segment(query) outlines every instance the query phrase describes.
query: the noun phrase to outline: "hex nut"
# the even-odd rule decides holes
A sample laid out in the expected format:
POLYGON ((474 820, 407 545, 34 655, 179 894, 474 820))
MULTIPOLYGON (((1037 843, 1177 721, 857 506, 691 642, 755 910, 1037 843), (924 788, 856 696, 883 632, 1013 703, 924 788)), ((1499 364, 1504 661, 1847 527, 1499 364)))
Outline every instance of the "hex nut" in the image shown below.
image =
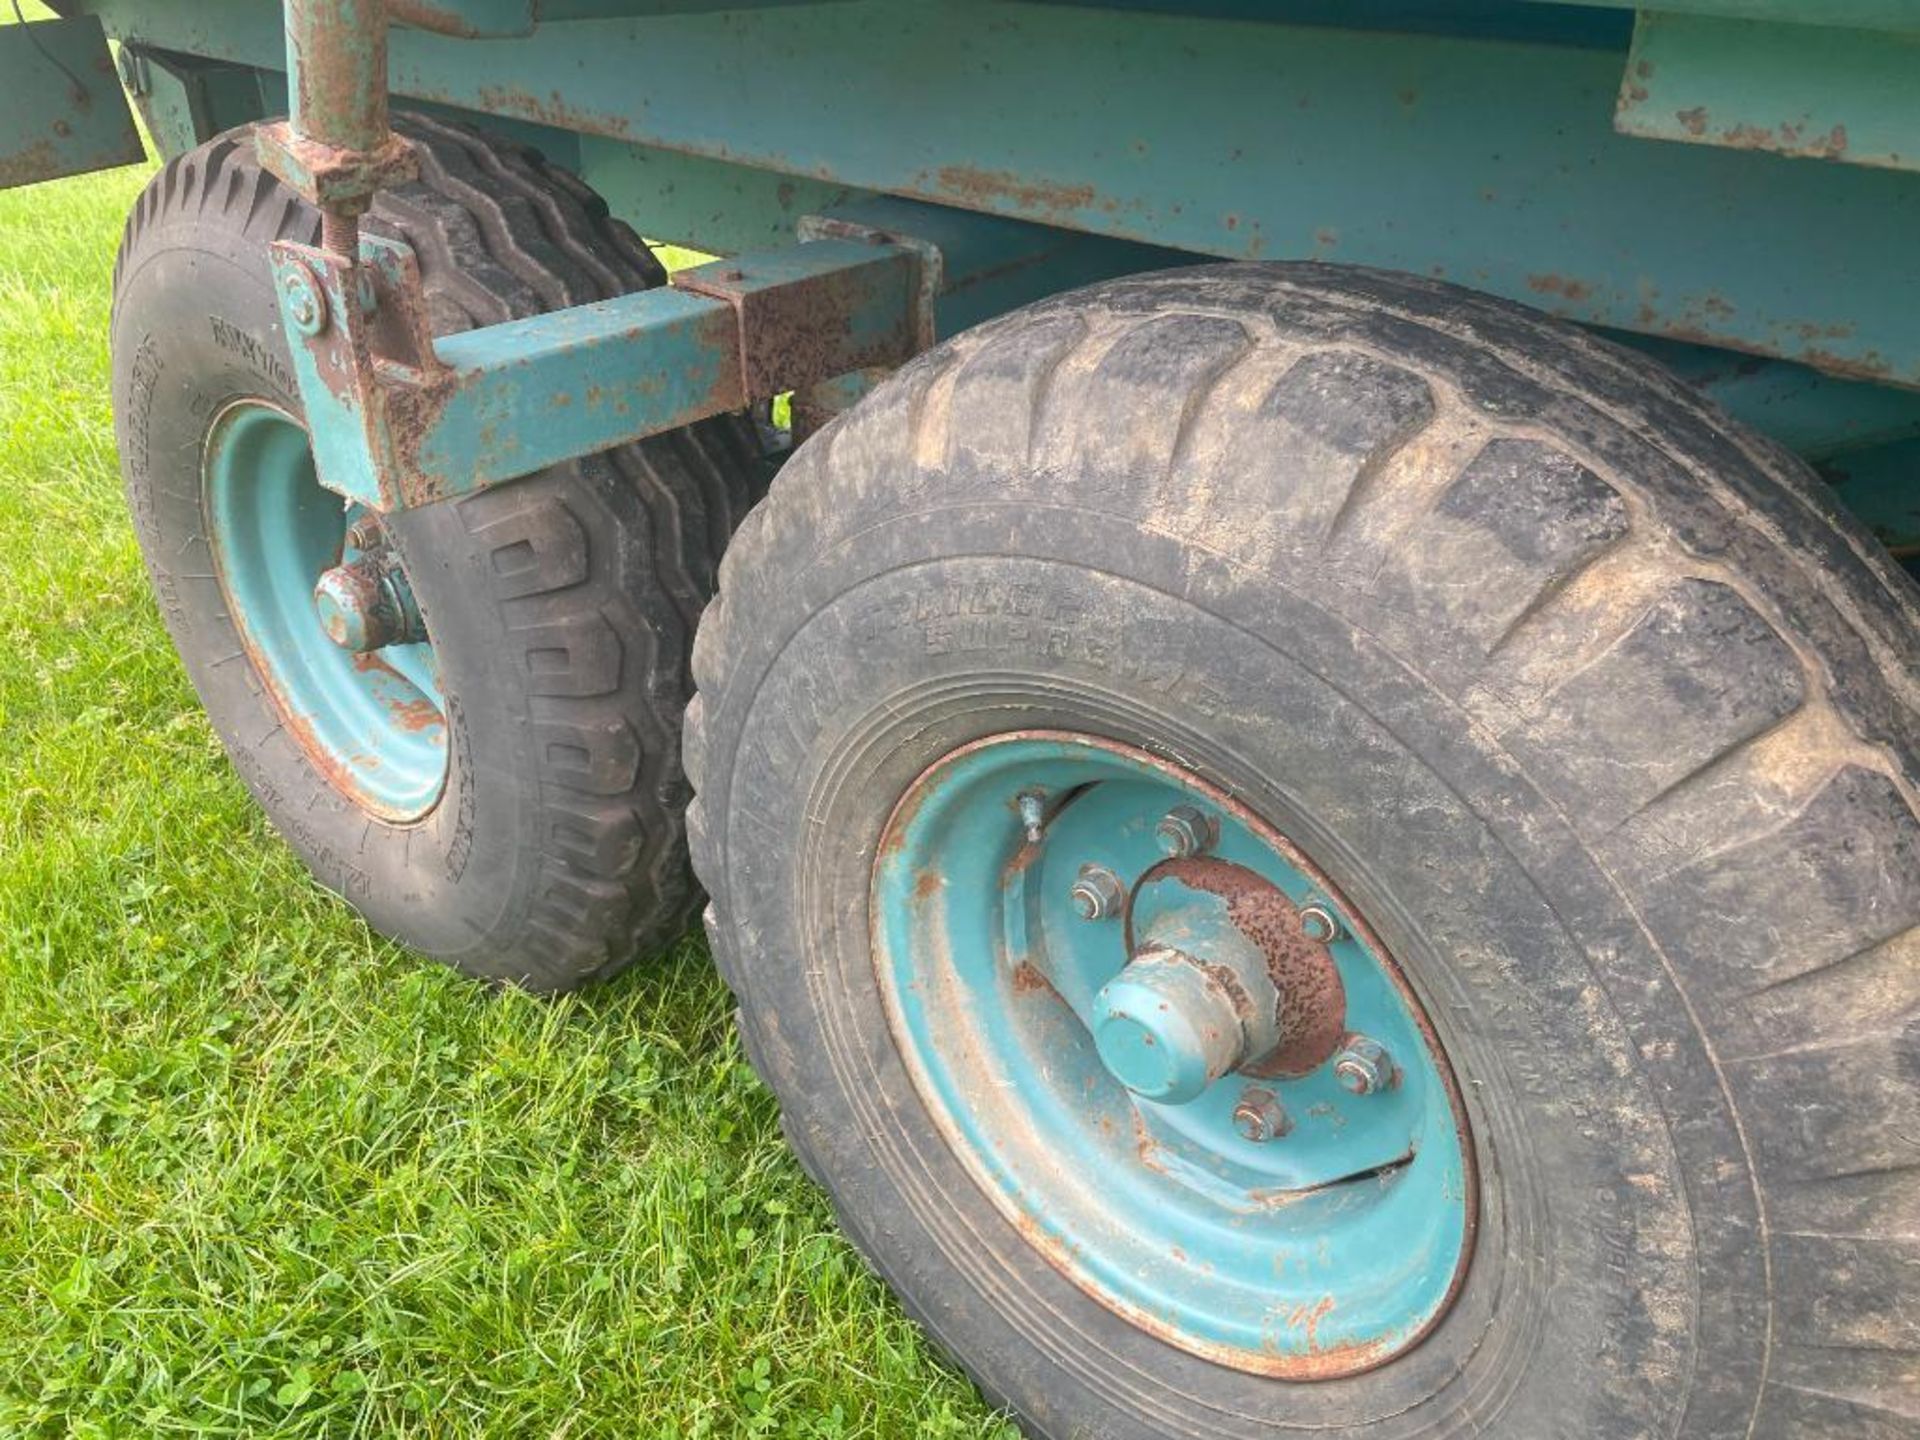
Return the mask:
POLYGON ((1092 921, 1111 918, 1121 913, 1126 905, 1127 888, 1114 872, 1103 866, 1089 864, 1082 867, 1070 891, 1070 899, 1081 919, 1092 921))
POLYGON ((1268 1089, 1249 1086, 1235 1106, 1232 1117, 1235 1128, 1242 1138, 1254 1143, 1262 1143, 1285 1136, 1293 1127, 1292 1119, 1278 1098, 1268 1089))
POLYGON ((1336 1082, 1349 1093, 1358 1096, 1367 1096, 1392 1087, 1398 1080, 1398 1073, 1387 1050, 1377 1041, 1362 1035, 1354 1035, 1349 1038, 1334 1060, 1333 1072, 1336 1082))
POLYGON ((1178 805, 1169 810, 1156 826, 1155 835, 1162 852, 1173 858, 1189 858, 1203 854, 1213 846, 1217 837, 1215 822, 1198 808, 1190 805, 1178 805))
POLYGON ((284 283, 289 299, 288 312, 297 330, 304 335, 313 336, 325 331, 328 321, 327 304, 324 291, 310 268, 303 263, 299 263, 287 273, 284 283))

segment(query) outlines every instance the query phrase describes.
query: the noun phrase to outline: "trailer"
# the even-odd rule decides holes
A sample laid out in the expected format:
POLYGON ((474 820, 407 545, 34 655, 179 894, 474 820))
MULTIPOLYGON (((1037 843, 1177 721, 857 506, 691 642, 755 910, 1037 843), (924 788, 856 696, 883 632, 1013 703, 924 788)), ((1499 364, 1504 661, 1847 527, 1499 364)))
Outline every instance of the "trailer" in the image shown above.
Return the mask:
POLYGON ((751 1061, 781 1103, 786 1137, 870 1263, 981 1390, 1039 1437, 1912 1437, 1920 1417, 1920 267, 1920 3, 1894 0, 596 0, 65 0, 58 19, 0 29, 0 184, 166 158, 129 217, 115 276, 112 384, 127 498, 161 613, 232 762, 288 844, 381 933, 489 982, 559 992, 645 959, 703 916, 751 1061))

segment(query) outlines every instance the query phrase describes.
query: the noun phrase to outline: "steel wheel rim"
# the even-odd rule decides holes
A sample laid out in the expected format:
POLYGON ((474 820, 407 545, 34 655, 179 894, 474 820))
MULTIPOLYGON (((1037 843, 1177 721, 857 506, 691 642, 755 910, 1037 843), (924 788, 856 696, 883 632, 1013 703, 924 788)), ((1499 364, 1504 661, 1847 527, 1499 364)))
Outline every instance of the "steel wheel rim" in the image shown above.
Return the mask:
POLYGON ((243 399, 224 408, 209 431, 203 457, 203 482, 209 544, 229 613, 289 735, 334 787, 364 809, 394 822, 417 820, 431 811, 444 792, 448 766, 446 709, 431 641, 395 644, 367 653, 351 653, 329 637, 315 608, 314 586, 322 573, 355 556, 346 536, 358 512, 317 482, 307 431, 287 410, 265 402, 243 399))
MULTIPOLYGON (((1478 1185, 1464 1110, 1449 1064, 1409 984, 1366 921, 1281 832, 1194 774, 1127 745, 1064 732, 1024 732, 973 743, 936 762, 908 788, 885 827, 872 873, 870 916, 877 978, 897 1046, 942 1135, 992 1201, 1049 1262, 1104 1305, 1176 1347, 1243 1371, 1303 1380, 1359 1373, 1407 1351, 1445 1315, 1467 1274, 1477 1213, 1478 1185), (1277 890, 1293 909, 1313 903, 1337 921, 1340 935, 1316 949, 1285 940, 1310 968, 1286 972, 1294 989, 1319 994, 1299 1023, 1303 1045, 1247 1055, 1185 1103, 1145 1100, 1118 1080, 1157 1085, 1112 1039, 1110 1003, 1130 1035, 1134 1009, 1113 998, 1133 982, 1132 955, 1159 961, 1165 936, 1194 949, 1216 948, 1215 911, 1186 908, 1188 860, 1170 859, 1153 831, 1175 808, 1198 811, 1210 836, 1190 873, 1250 875, 1248 894, 1277 890), (1075 883, 1086 863, 1106 867, 1124 880, 1125 915, 1087 920, 1074 907, 1075 883), (1362 1040, 1380 1044, 1388 1078, 1363 1096, 1343 1089, 1335 1064, 1372 1054, 1362 1040), (1300 1074, 1322 1044, 1331 1009, 1339 1009, 1336 1049, 1300 1074), (1339 1001, 1305 981, 1329 963, 1338 976, 1339 1001)), ((1278 975, 1272 944, 1259 959, 1278 975)))

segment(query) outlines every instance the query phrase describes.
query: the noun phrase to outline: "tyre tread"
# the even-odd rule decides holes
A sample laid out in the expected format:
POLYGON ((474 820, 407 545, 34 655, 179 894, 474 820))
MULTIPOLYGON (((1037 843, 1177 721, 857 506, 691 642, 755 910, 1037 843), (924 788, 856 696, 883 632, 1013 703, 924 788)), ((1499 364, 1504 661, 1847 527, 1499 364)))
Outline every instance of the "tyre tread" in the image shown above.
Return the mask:
MULTIPOLYGON (((533 702, 543 847, 516 981, 536 990, 563 990, 612 972, 641 952, 668 943, 691 922, 701 897, 685 856, 678 723, 690 691, 687 651, 733 524, 763 495, 768 472, 744 418, 726 417, 553 468, 506 487, 454 502, 477 546, 491 547, 489 577, 533 702)), ((666 272, 645 245, 579 180, 519 143, 450 121, 397 111, 393 127, 415 144, 422 178, 378 196, 365 228, 406 240, 419 258, 435 327, 442 334, 661 285, 666 272)), ((171 216, 192 214, 235 228, 250 241, 318 242, 318 214, 260 168, 244 128, 169 161, 132 209, 114 269, 116 297, 129 266, 171 216)))
MULTIPOLYGON (((1920 931, 1920 680, 1912 664, 1918 593, 1796 459, 1732 424, 1661 367, 1524 308, 1413 278, 1300 265, 1203 268, 1120 280, 992 321, 912 364, 800 450, 770 500, 737 535, 694 647, 698 697, 687 718, 694 864, 714 897, 708 920, 714 953, 737 998, 746 1051, 778 1092, 782 1075, 770 1020, 756 1014, 731 923, 724 846, 725 738, 758 618, 811 559, 884 507, 925 507, 954 456, 989 452, 1007 462, 1006 487, 1043 486, 1090 448, 1116 483, 1100 504, 1207 544, 1229 562, 1283 571, 1335 541, 1365 583, 1330 586, 1334 602, 1443 659, 1436 682, 1512 741, 1512 752, 1596 842, 1656 811, 1685 816, 1679 862, 1657 871, 1618 865, 1652 932, 1727 1020, 1729 1054, 1768 1021, 1771 996, 1800 1007, 1795 1054, 1720 1063, 1751 1135, 1756 1176, 1799 1230, 1773 1235, 1775 1305, 1816 1308, 1873 1266, 1911 1277, 1920 1222, 1920 1152, 1895 1122, 1920 1096, 1920 1000, 1910 982, 1920 931), (1275 413, 1319 456, 1296 467, 1282 454, 1266 509, 1207 471, 1234 438, 1265 445, 1275 413), (1378 397, 1381 372, 1404 374, 1412 400, 1361 430, 1325 432, 1298 421, 1358 364, 1371 374, 1354 392, 1378 397), (1433 443, 1448 425, 1484 438, 1436 485, 1400 488, 1386 458, 1400 447, 1433 443), (1736 774, 1746 792, 1764 757, 1767 816, 1730 810, 1715 785, 1736 774), (1701 682, 1697 703, 1669 703, 1653 727, 1629 697, 1646 668, 1672 663, 1639 689, 1668 703, 1701 682), (1245 328, 1246 350, 1221 363, 1197 338, 1229 322, 1245 328), (1521 537, 1493 498, 1516 488, 1533 519, 1521 537), (1360 554, 1378 534, 1413 537, 1404 557, 1360 554), (1283 377, 1253 406, 1243 392, 1265 364, 1283 377), (1568 763, 1582 753, 1623 759, 1623 776, 1568 763), (1818 944, 1786 947, 1779 928, 1795 919, 1818 944), (1094 377, 1131 400, 1084 401, 1094 377), (1878 1141, 1844 1140, 1850 1108, 1878 1141), (1193 473, 1187 508, 1167 462, 1193 473), (1774 974, 1771 956, 1819 962, 1774 974), (1473 567, 1490 536, 1497 564, 1473 567)), ((1870 1285, 1857 1324, 1830 1339, 1892 1357, 1920 1355, 1920 1311, 1870 1285)), ((1752 1434, 1786 1434, 1803 1407, 1778 1380, 1767 1387, 1752 1434)), ((1875 1427, 1909 1415, 1868 1390, 1827 1400, 1875 1427)), ((797 1120, 785 1128, 811 1174, 821 1169, 797 1120)))

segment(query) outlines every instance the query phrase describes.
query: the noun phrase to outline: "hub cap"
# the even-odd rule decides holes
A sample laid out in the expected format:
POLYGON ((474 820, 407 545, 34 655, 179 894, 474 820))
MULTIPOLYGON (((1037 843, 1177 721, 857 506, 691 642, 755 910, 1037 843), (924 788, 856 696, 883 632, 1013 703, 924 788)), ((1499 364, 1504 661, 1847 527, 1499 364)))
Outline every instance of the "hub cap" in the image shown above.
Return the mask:
POLYGON ((209 433, 203 467, 209 537, 217 575, 242 642, 281 712, 287 730, 332 784, 364 808, 392 820, 416 819, 431 810, 444 789, 447 766, 447 723, 434 652, 418 621, 396 559, 380 540, 373 519, 318 484, 306 430, 285 411, 265 403, 244 400, 223 410, 209 433))
POLYGON ((976 743, 933 765, 902 798, 881 840, 870 894, 877 969, 895 1038, 944 1135, 994 1201, 1055 1266, 1103 1303, 1178 1347, 1239 1369, 1304 1379, 1357 1373, 1407 1349, 1445 1313, 1469 1262, 1477 1191, 1461 1103, 1447 1062, 1401 972, 1359 914, 1285 836, 1196 776, 1132 748, 1080 735, 1030 731, 976 743))

